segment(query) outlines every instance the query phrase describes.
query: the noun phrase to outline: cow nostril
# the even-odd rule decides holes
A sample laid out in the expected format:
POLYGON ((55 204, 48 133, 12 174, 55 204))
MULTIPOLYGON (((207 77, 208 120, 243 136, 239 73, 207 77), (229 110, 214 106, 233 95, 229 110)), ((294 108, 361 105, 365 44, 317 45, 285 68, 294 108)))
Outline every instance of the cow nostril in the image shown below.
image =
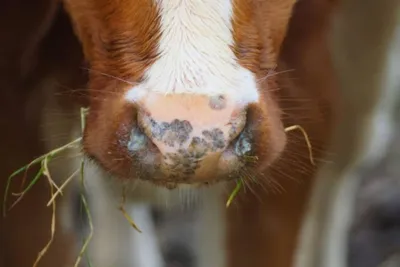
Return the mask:
POLYGON ((234 142, 234 150, 236 155, 241 156, 248 155, 251 151, 252 150, 251 135, 247 129, 246 129, 242 131, 239 136, 234 142))
POLYGON ((147 143, 148 145, 149 140, 148 138, 142 130, 141 132, 141 129, 137 127, 136 127, 132 129, 127 146, 129 151, 133 152, 137 152, 146 148, 147 143))

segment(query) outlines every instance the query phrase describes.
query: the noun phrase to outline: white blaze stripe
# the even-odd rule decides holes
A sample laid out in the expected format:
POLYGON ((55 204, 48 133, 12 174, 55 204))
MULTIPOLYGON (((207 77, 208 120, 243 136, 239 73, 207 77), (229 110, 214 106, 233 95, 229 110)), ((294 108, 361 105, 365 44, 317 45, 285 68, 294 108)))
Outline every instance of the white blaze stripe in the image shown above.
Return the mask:
POLYGON ((130 101, 135 101, 144 96, 149 92, 165 94, 178 93, 198 94, 212 96, 221 94, 240 102, 244 105, 258 100, 258 93, 255 76, 248 70, 239 65, 231 48, 234 44, 232 28, 232 4, 230 0, 154 0, 158 4, 161 21, 161 36, 158 47, 159 59, 146 71, 144 82, 128 91, 126 98, 130 101))

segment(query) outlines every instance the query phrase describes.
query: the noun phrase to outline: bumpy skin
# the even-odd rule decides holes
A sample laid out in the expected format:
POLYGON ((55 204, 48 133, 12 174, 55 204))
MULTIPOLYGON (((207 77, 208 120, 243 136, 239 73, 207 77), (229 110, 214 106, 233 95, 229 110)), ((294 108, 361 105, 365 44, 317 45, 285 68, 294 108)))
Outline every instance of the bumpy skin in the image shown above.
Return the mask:
MULTIPOLYGON (((262 40, 271 49, 265 49, 259 63, 262 70, 261 75, 268 73, 278 65, 275 70, 278 74, 272 76, 266 82, 270 88, 280 88, 264 98, 268 108, 272 107, 273 119, 280 118, 272 123, 282 130, 282 126, 301 125, 306 131, 312 143, 315 159, 324 158, 324 151, 330 132, 335 86, 325 39, 332 7, 330 2, 313 0, 299 1, 292 16, 293 1, 287 1, 265 1, 259 10, 261 15, 266 13, 270 16, 260 16, 257 24, 270 26, 261 28, 266 30, 262 40), (293 69, 293 72, 279 74, 279 72, 293 69), (268 23, 264 21, 267 17, 271 19, 268 23), (287 24, 290 28, 286 34, 287 24)), ((231 209, 227 210, 228 222, 228 267, 252 266, 257 267, 289 267, 293 259, 294 249, 305 206, 313 180, 315 168, 311 166, 308 156, 308 149, 301 133, 294 132, 289 134, 285 150, 278 160, 262 175, 257 184, 250 184, 251 193, 241 193, 231 209), (281 188, 276 188, 277 182, 281 188)), ((35 227, 42 223, 49 215, 43 207, 33 200, 21 206, 20 214, 11 217, 0 227, 9 234, 5 235, 6 266, 29 266, 46 239, 47 227, 35 227), (20 229, 26 229, 26 239, 37 243, 23 247, 26 258, 16 256, 6 251, 19 251, 12 248, 20 243, 11 235, 16 232, 22 233, 20 229), (37 214, 43 211, 43 216, 32 216, 39 221, 30 222, 30 228, 25 227, 23 215, 29 203, 29 209, 37 214), (34 229, 41 229, 43 240, 29 238, 34 229)), ((78 69, 82 66, 80 51, 75 46, 75 41, 67 45, 60 40, 61 35, 50 35, 46 37, 51 45, 44 46, 39 58, 43 65, 36 77, 54 76, 65 80, 72 88, 78 87, 82 78, 78 69), (59 55, 66 55, 65 64, 60 63, 59 55), (62 51, 62 47, 68 47, 68 52, 62 51), (47 51, 50 46, 53 53, 47 51), (58 70, 61 65, 65 68, 58 70)), ((17 117, 17 112, 11 112, 18 106, 10 105, 2 114, 14 114, 11 120, 7 120, 7 128, 12 129, 13 133, 21 135, 21 139, 15 138, 16 145, 5 141, 6 151, 15 150, 19 145, 30 153, 20 154, 22 159, 14 159, 7 168, 2 168, 3 177, 41 151, 37 135, 30 136, 26 146, 19 140, 23 140, 26 129, 32 126, 23 116, 17 117), (15 121, 26 122, 23 127, 15 121)), ((86 55, 92 55, 91 37, 86 28, 75 28, 75 32, 84 45, 83 49, 86 55)), ((55 248, 43 266, 60 266, 58 262, 69 261, 58 254, 61 245, 55 243, 55 248)), ((253 120, 266 119, 262 115, 267 113, 264 107, 253 107, 253 120)), ((45 188, 43 184, 34 198, 42 199, 45 188)), ((69 10, 72 16, 83 20, 88 18, 69 10)), ((265 141, 270 134, 260 133, 259 139, 265 141)), ((103 78, 94 76, 93 83, 101 83, 103 78)), ((66 110, 71 110, 71 104, 64 98, 66 110)), ((126 73, 110 73, 122 78, 126 73)), ((114 115, 123 117, 116 107, 114 115)), ((92 108, 98 108, 96 101, 92 101, 92 108)), ((271 161, 265 156, 266 166, 270 165, 271 161)), ((71 33, 67 30, 64 37, 72 37, 71 33)), ((20 103, 20 98, 14 100, 7 103, 20 103)), ((55 22, 53 27, 62 27, 55 22)), ((279 143, 278 134, 274 142, 279 143)), ((59 238, 61 243, 68 239, 59 238)), ((66 257, 65 249, 61 254, 66 257)), ((151 61, 152 57, 144 59, 151 61)), ((110 105, 110 110, 116 106, 110 105)), ((265 166, 259 165, 260 170, 265 166)), ((8 159, 9 155, 2 155, 8 159)), ((8 140, 5 136, 2 140, 8 140)))

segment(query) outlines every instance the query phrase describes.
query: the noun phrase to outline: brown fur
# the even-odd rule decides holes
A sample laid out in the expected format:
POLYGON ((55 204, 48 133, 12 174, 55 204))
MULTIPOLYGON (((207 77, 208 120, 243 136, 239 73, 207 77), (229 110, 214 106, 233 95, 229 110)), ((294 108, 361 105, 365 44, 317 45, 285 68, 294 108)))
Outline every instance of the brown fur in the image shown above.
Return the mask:
MULTIPOLYGON (((249 167, 244 174, 258 178, 256 182, 247 184, 251 191, 242 192, 234 205, 228 210, 229 222, 227 246, 229 254, 228 266, 289 267, 292 261, 298 233, 315 170, 310 163, 303 135, 297 132, 289 133, 285 151, 280 155, 286 143, 282 128, 296 124, 305 128, 313 144, 315 156, 319 159, 325 156, 324 151, 330 132, 335 96, 335 84, 325 39, 332 7, 331 2, 313 0, 299 1, 291 18, 294 0, 278 1, 268 0, 252 2, 255 22, 249 9, 245 9, 250 1, 236 0, 235 50, 241 64, 257 73, 261 79, 270 74, 264 81, 262 93, 266 105, 257 105, 249 108, 250 119, 255 124, 258 143, 257 148, 261 163, 249 167), (284 191, 278 194, 270 191, 276 181, 284 191), (278 160, 263 174, 258 174, 258 170, 268 166, 279 156, 278 160), (296 71, 283 74, 279 72, 293 69, 296 71), (260 30, 259 37, 255 31, 256 25, 260 30), (285 40, 286 29, 289 25, 289 31, 285 40), (263 49, 259 52, 259 41, 263 49), (256 68, 259 61, 261 68, 256 68)), ((91 67, 89 86, 91 113, 86 134, 86 149, 102 158, 101 162, 110 164, 106 169, 116 171, 129 170, 130 160, 123 162, 127 167, 116 165, 105 152, 111 151, 113 156, 124 155, 117 146, 114 133, 127 134, 120 124, 125 121, 128 126, 134 123, 131 119, 135 111, 123 105, 116 97, 132 83, 140 81, 145 70, 157 57, 153 45, 158 38, 157 23, 146 29, 146 21, 157 20, 156 13, 149 0, 129 1, 66 1, 66 7, 74 22, 75 31, 83 46, 84 53, 91 67), (121 82, 108 75, 126 79, 128 83, 121 82), (114 9, 113 5, 124 5, 125 9, 114 9), (143 7, 149 7, 148 12, 143 12, 143 7)), ((49 215, 40 203, 33 200, 20 206, 20 214, 9 218, 1 226, 1 231, 10 233, 2 236, 6 254, 6 266, 28 266, 45 240, 48 228, 37 226, 48 220, 49 215), (27 239, 38 244, 25 243, 26 247, 19 247, 18 255, 27 255, 26 260, 11 253, 20 242, 12 235, 23 230, 27 239), (30 229, 24 226, 24 213, 28 208, 42 216, 34 216, 37 221, 30 224, 30 229), (37 232, 44 240, 31 238, 35 228, 44 232, 37 232)), ((25 97, 3 90, 10 104, 2 114, 13 114, 12 120, 7 120, 5 127, 12 131, 16 144, 4 142, 9 148, 4 151, 28 151, 15 156, 22 158, 13 160, 0 170, 4 178, 13 170, 41 152, 37 134, 25 136, 26 128, 32 127, 19 111, 25 97), (11 105, 18 102, 19 106, 11 105)), ((71 81, 76 77, 75 87, 82 77, 76 70, 81 66, 79 52, 70 49, 66 54, 76 53, 77 57, 69 64, 56 59, 54 54, 38 53, 43 67, 37 76, 59 75, 65 79, 71 73, 71 81), (50 70, 54 67, 61 67, 56 71, 50 70)), ((68 261, 57 253, 60 248, 61 240, 43 266, 59 266, 59 262, 68 261)), ((50 36, 50 47, 66 48, 67 44, 56 44, 57 36, 50 36)), ((41 199, 45 189, 43 185, 32 198, 41 199)), ((5 136, 0 140, 10 140, 5 136)), ((71 36, 67 31, 64 36, 71 36)), ((1 154, 7 159, 9 155, 1 154)))
MULTIPOLYGON (((264 175, 264 182, 258 185, 248 185, 252 189, 239 195, 239 202, 228 210, 229 232, 228 247, 230 253, 228 267, 259 266, 287 267, 292 265, 297 239, 303 216, 313 182, 313 177, 316 168, 311 165, 303 135, 299 132, 289 133, 285 152, 281 155, 279 160, 264 175)), ((315 158, 322 159, 326 156, 325 149, 329 138, 333 119, 335 103, 335 81, 327 47, 326 35, 329 29, 333 5, 326 1, 314 1, 301 1, 297 4, 289 26, 288 36, 284 41, 276 75, 275 98, 284 114, 283 119, 285 126, 298 125, 304 127, 311 140, 315 158), (293 70, 282 74, 278 72, 287 70, 293 70)), ((278 9, 279 5, 274 5, 269 12, 276 14, 286 14, 287 21, 292 12, 278 9)), ((285 29, 282 15, 278 17, 282 24, 281 29, 285 29)), ((277 31, 278 36, 275 40, 279 43, 281 35, 277 31)), ((273 59, 275 54, 267 57, 273 59)), ((282 5, 289 9, 289 5, 282 5)))
POLYGON ((65 0, 65 6, 73 21, 74 26, 84 49, 86 58, 90 63, 91 67, 94 71, 91 76, 91 80, 95 86, 99 87, 108 85, 106 80, 99 78, 101 81, 94 81, 102 72, 123 79, 129 79, 129 82, 138 82, 142 77, 145 70, 157 57, 156 50, 156 46, 159 36, 159 25, 156 7, 152 0, 128 1, 120 1, 116 2, 108 1, 96 1, 92 0, 80 1, 65 0), (116 5, 123 6, 125 8, 116 8, 116 5), (99 82, 102 84, 95 84, 99 82))
MULTIPOLYGON (((136 108, 123 102, 121 98, 124 92, 135 83, 140 81, 144 71, 157 57, 155 50, 159 35, 158 9, 148 1, 132 2, 112 2, 76 1, 68 0, 67 6, 75 27, 86 52, 86 57, 92 69, 88 86, 91 90, 90 99, 90 111, 87 121, 84 139, 84 148, 86 153, 102 166, 105 170, 114 174, 123 179, 147 178, 145 172, 122 144, 127 140, 131 128, 138 125, 135 118, 136 108)), ((253 142, 256 146, 254 154, 259 160, 255 163, 248 163, 249 168, 259 170, 264 168, 277 158, 284 148, 285 142, 285 136, 280 118, 281 113, 276 105, 272 91, 277 87, 277 77, 264 78, 272 69, 262 69, 260 63, 260 55, 265 49, 274 54, 267 57, 274 61, 268 64, 276 65, 277 51, 269 49, 269 43, 263 43, 258 32, 265 26, 252 17, 256 6, 254 2, 246 0, 234 1, 234 19, 233 30, 235 43, 233 49, 238 58, 239 63, 254 72, 261 79, 260 88, 262 101, 255 106, 249 107, 248 124, 254 134, 253 142)), ((270 38, 273 42, 278 37, 270 34, 270 38)), ((286 21, 290 19, 289 12, 286 21)), ((278 6, 278 13, 282 7, 278 6)))
POLYGON ((133 107, 122 102, 121 97, 125 90, 143 78, 144 71, 152 64, 157 57, 156 50, 159 34, 158 12, 152 0, 110 2, 110 1, 70 1, 65 1, 77 33, 84 48, 85 54, 91 69, 88 87, 90 88, 90 105, 91 111, 87 120, 84 148, 91 156, 96 157, 106 170, 115 172, 121 177, 129 177, 132 173, 131 166, 132 162, 123 148, 119 146, 118 137, 129 138, 129 128, 136 124, 133 107), (115 5, 121 5, 125 8, 115 8, 115 5), (115 158, 124 160, 115 160, 115 158))
POLYGON ((233 35, 235 44, 233 50, 240 64, 244 67, 250 70, 255 73, 259 72, 260 66, 260 56, 262 48, 261 38, 258 32, 256 21, 253 15, 254 3, 250 0, 234 0, 233 3, 234 10, 233 11, 233 35))
MULTIPOLYGON (((273 91, 278 87, 276 77, 268 77, 274 70, 271 68, 264 69, 260 62, 267 62, 271 66, 276 65, 276 51, 270 49, 270 42, 264 40, 273 40, 276 38, 268 31, 263 32, 264 25, 269 24, 260 23, 254 15, 255 11, 258 6, 254 1, 246 0, 234 0, 233 27, 233 33, 235 44, 234 50, 240 64, 255 73, 260 82, 259 82, 261 105, 252 104, 248 108, 247 122, 254 135, 255 149, 254 153, 259 159, 258 163, 249 164, 248 168, 254 173, 265 170, 280 154, 284 148, 286 143, 283 126, 280 120, 282 114, 277 105, 273 91), (266 35, 269 38, 263 39, 266 35)), ((266 11, 263 16, 267 15, 266 11)))

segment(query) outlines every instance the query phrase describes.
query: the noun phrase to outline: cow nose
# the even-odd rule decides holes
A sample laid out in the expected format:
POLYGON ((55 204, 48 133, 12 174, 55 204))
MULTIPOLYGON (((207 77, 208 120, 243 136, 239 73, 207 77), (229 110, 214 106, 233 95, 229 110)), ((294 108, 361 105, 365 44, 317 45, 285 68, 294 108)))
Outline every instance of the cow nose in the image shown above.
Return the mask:
POLYGON ((138 102, 138 122, 143 134, 138 134, 135 144, 140 145, 146 140, 152 142, 162 155, 162 169, 164 173, 173 173, 178 176, 192 174, 203 176, 215 173, 221 154, 242 131, 246 122, 246 113, 243 108, 223 96, 217 96, 213 97, 178 94, 167 95, 159 94, 153 94, 138 102))

